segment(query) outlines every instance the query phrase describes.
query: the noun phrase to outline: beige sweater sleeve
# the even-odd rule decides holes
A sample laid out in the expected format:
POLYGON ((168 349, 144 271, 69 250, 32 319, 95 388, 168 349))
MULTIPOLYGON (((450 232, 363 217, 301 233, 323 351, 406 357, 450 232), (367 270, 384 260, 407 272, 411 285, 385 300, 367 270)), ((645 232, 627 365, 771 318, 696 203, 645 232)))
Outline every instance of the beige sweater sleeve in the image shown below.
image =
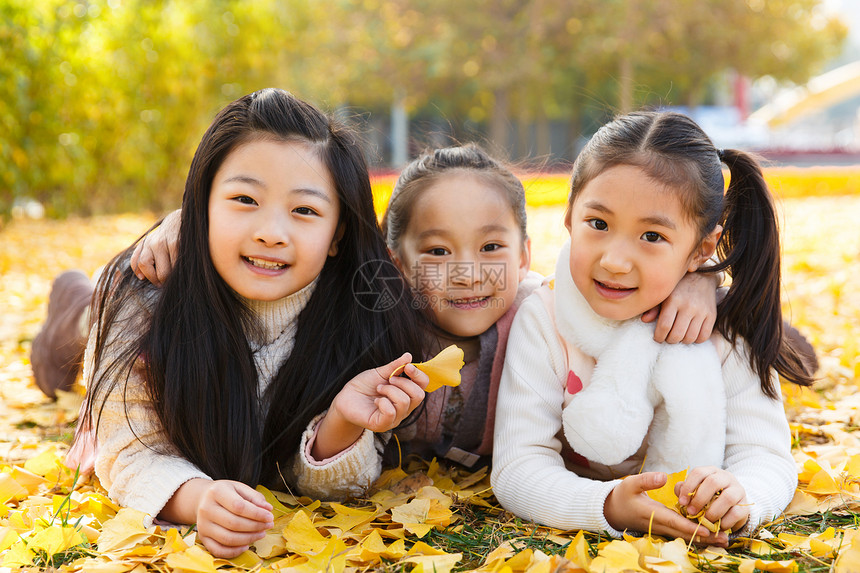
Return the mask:
MULTIPOLYGON (((94 469, 101 483, 108 491, 110 498, 120 505, 139 510, 149 515, 149 519, 154 519, 180 486, 192 478, 208 478, 208 476, 182 457, 178 456, 166 437, 146 393, 144 382, 137 369, 133 369, 127 379, 116 380, 107 396, 97 396, 94 411, 97 415, 103 398, 105 403, 99 415, 97 433, 98 451, 94 469)), ((136 329, 122 328, 108 340, 100 364, 110 364, 122 349, 133 342, 133 338, 125 334, 136 329)), ((84 367, 85 380, 90 380, 93 367, 95 336, 91 333, 85 354, 84 367)), ((143 307, 134 310, 148 315, 143 307)))
POLYGON ((290 470, 290 476, 301 494, 317 499, 328 500, 341 500, 351 497, 362 497, 381 473, 382 443, 371 430, 365 430, 353 445, 331 458, 317 461, 310 454, 318 426, 325 414, 323 413, 313 419, 303 434, 299 450, 293 458, 290 470))

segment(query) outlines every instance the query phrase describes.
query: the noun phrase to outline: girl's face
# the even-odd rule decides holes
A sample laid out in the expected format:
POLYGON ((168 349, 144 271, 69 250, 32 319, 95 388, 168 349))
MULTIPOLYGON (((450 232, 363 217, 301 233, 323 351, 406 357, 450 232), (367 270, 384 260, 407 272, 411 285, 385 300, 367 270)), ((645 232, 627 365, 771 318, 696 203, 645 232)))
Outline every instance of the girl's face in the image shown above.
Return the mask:
POLYGON ((215 269, 228 285, 241 296, 254 300, 273 301, 295 293, 312 282, 321 272, 327 257, 336 253, 336 233, 339 217, 339 201, 328 169, 309 145, 302 142, 281 142, 270 140, 259 140, 240 145, 229 154, 214 177, 209 202, 209 249, 215 269))
POLYGON ((490 328, 512 305, 520 281, 525 278, 530 262, 529 244, 524 244, 514 213, 504 192, 491 184, 484 178, 466 171, 444 174, 422 192, 414 202, 408 227, 402 236, 399 252, 392 255, 413 287, 418 290, 424 303, 430 306, 438 326, 455 336, 470 337, 478 335, 490 328))
POLYGON ((641 314, 665 300, 685 274, 695 270, 712 255, 721 230, 719 226, 701 242, 696 227, 684 211, 675 191, 653 180, 639 167, 620 165, 608 169, 587 183, 576 198, 566 218, 566 224, 571 236, 570 270, 573 281, 596 313, 603 317, 616 320, 626 320, 641 314))

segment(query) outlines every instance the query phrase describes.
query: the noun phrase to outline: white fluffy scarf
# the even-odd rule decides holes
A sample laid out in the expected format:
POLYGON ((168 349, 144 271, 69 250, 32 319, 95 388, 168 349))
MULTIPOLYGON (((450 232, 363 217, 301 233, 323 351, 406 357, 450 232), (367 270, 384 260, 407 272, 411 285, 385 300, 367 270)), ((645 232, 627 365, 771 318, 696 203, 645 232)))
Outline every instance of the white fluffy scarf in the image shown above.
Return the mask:
POLYGON ((639 449, 647 434, 648 440, 644 470, 673 472, 701 465, 722 466, 725 443, 725 395, 720 362, 716 349, 710 341, 694 345, 656 343, 653 339, 654 325, 643 323, 638 317, 623 321, 608 320, 596 314, 574 284, 569 270, 570 246, 568 241, 559 256, 555 276, 555 320, 561 336, 597 361, 589 386, 575 394, 563 413, 563 425, 566 438, 575 451, 589 459, 607 465, 613 465, 624 461, 639 449))

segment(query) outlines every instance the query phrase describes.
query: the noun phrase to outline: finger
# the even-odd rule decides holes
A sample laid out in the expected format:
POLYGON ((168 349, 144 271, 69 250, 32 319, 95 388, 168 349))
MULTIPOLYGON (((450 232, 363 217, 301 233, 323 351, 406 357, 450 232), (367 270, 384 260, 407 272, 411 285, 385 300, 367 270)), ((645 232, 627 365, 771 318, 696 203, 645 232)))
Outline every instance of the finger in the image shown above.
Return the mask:
POLYGON ((392 377, 388 380, 388 384, 380 384, 380 387, 392 385, 398 388, 407 394, 413 403, 417 403, 424 399, 425 395, 424 389, 429 383, 429 377, 411 364, 407 366, 407 371, 414 370, 412 374, 413 378, 405 378, 401 376, 396 376, 392 377))
POLYGON ((701 330, 703 319, 704 317, 695 316, 690 322, 681 340, 682 343, 687 344, 692 344, 697 341, 701 330))
POLYGON ((701 343, 709 339, 712 335, 716 319, 716 315, 708 314, 703 322, 696 342, 701 343))
POLYGON ((148 280, 156 286, 159 286, 158 277, 155 266, 155 260, 154 255, 151 249, 147 247, 145 238, 142 244, 141 251, 138 261, 138 272, 144 276, 141 278, 148 280))
POLYGON ((689 541, 696 537, 707 539, 712 533, 699 524, 684 517, 674 511, 667 508, 661 504, 654 503, 650 523, 652 533, 674 537, 681 537, 689 541))
POLYGON ((375 432, 387 431, 391 429, 397 417, 396 409, 387 397, 381 397, 374 400, 374 404, 377 409, 371 414, 367 428, 375 432))
POLYGON ((688 541, 706 545, 717 544, 719 536, 698 523, 684 517, 664 507, 670 513, 653 528, 654 533, 671 537, 680 537, 688 541))
POLYGON ((138 279, 142 279, 144 278, 143 274, 139 271, 139 261, 140 255, 142 248, 142 241, 139 241, 136 245, 129 262, 129 266, 138 279))
POLYGON ((660 314, 657 319, 654 335, 653 337, 655 341, 660 343, 667 342, 667 338, 674 324, 677 312, 673 308, 665 307, 661 309, 660 314))
POLYGON ((178 254, 178 236, 174 235, 170 238, 173 240, 168 239, 165 246, 172 269, 175 266, 178 254))
POLYGON ((158 248, 153 249, 155 253, 155 267, 159 286, 165 282, 172 268, 172 267, 168 250, 162 241, 158 246, 158 248))
POLYGON ((378 375, 386 380, 391 377, 395 370, 401 366, 405 366, 412 361, 412 356, 408 351, 398 358, 383 366, 378 367, 375 369, 378 375))
POLYGON ((652 308, 647 311, 641 316, 641 320, 646 323, 652 322, 656 319, 659 314, 660 307, 659 305, 652 308))
POLYGON ((226 545, 215 539, 209 536, 198 535, 198 538, 203 544, 206 549, 215 557, 219 558, 230 559, 238 556, 248 549, 249 549, 251 543, 257 541, 257 538, 247 544, 242 544, 234 546, 226 545))
POLYGON ((272 504, 268 502, 262 493, 241 482, 237 482, 236 492, 247 501, 250 502, 258 507, 271 514, 273 508, 272 504))
POLYGON ((687 505, 690 503, 692 494, 698 490, 700 485, 705 478, 718 469, 712 466, 699 466, 688 472, 684 481, 675 485, 675 492, 679 499, 680 505, 687 505))
POLYGON ((389 403, 393 406, 396 415, 408 409, 411 403, 411 397, 404 390, 393 384, 380 384, 377 390, 383 397, 387 398, 389 403))
POLYGON ((673 323, 669 329, 665 342, 672 344, 678 344, 685 338, 690 322, 684 315, 677 313, 674 317, 673 323))
POLYGON ((744 493, 742 488, 728 487, 711 499, 710 504, 705 514, 707 519, 715 523, 718 519, 722 519, 735 507, 744 499, 744 493))
POLYGON ((629 487, 631 492, 637 494, 645 493, 650 490, 657 489, 665 485, 668 478, 667 474, 660 472, 646 472, 629 476, 622 481, 621 486, 629 487))
POLYGON ((688 513, 695 514, 707 505, 712 502, 717 493, 727 487, 730 483, 726 476, 715 473, 706 477, 700 484, 687 507, 688 513))
POLYGON ((263 500, 267 507, 259 506, 260 499, 254 494, 260 494, 243 483, 226 480, 215 481, 211 489, 207 493, 207 497, 211 502, 201 504, 198 510, 200 514, 223 526, 228 527, 234 523, 232 517, 243 520, 254 522, 253 527, 246 524, 240 526, 244 521, 234 521, 242 530, 255 529, 264 529, 273 525, 273 516, 270 505, 263 500), (245 498, 250 496, 251 500, 245 498))
POLYGON ((721 528, 724 530, 734 532, 740 531, 746 524, 749 518, 750 510, 745 505, 739 504, 730 509, 723 517, 721 523, 721 528))
MULTIPOLYGON (((230 532, 253 534, 264 532, 273 526, 273 520, 265 518, 261 520, 251 517, 247 517, 243 514, 235 513, 232 509, 217 504, 213 504, 202 509, 199 513, 201 517, 208 521, 212 524, 230 532)), ((243 543, 248 543, 251 541, 242 541, 241 540, 229 544, 236 545, 243 543)), ((247 504, 258 510, 260 509, 252 504, 247 504)), ((223 542, 225 540, 218 538, 223 542)))
POLYGON ((415 366, 414 364, 408 363, 405 368, 404 373, 408 376, 410 381, 417 385, 422 391, 421 396, 423 399, 423 390, 429 383, 429 376, 424 372, 415 366))

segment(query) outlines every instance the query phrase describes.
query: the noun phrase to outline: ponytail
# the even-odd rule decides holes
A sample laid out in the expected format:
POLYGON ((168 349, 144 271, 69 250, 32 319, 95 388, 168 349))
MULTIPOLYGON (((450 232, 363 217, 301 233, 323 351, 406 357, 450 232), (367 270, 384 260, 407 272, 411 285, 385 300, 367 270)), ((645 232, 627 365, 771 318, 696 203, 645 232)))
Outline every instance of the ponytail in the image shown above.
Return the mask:
POLYGON ((752 156, 741 151, 728 149, 719 151, 720 158, 730 169, 730 181, 725 197, 723 232, 717 249, 722 263, 713 269, 726 268, 732 280, 727 296, 718 304, 716 328, 734 345, 741 336, 750 347, 750 366, 759 376, 762 391, 771 398, 777 398, 778 394, 770 379, 770 369, 774 368, 781 376, 790 382, 803 386, 810 386, 814 380, 804 367, 797 350, 785 336, 780 301, 780 254, 779 235, 774 204, 758 164, 752 156))

